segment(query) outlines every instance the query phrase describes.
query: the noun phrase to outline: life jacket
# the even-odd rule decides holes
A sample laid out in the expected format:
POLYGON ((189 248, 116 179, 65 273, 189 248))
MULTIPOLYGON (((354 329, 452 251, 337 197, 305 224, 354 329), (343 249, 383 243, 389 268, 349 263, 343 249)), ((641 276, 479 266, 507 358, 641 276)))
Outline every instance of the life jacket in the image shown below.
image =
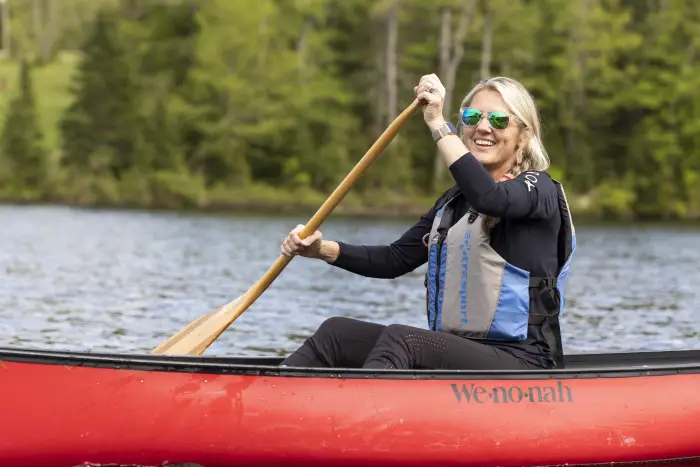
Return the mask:
POLYGON ((558 238, 558 269, 556 277, 534 277, 527 271, 510 264, 491 247, 489 234, 481 227, 485 216, 470 208, 462 218, 454 222, 454 201, 459 194, 450 198, 438 209, 428 238, 424 238, 424 243, 428 248, 428 269, 426 273, 426 302, 428 323, 431 330, 453 333, 469 338, 497 341, 524 341, 528 336, 528 326, 543 326, 543 335, 548 343, 558 367, 563 367, 563 354, 559 321, 565 305, 565 283, 576 245, 575 232, 568 203, 562 185, 553 179, 557 190, 561 226, 558 238))

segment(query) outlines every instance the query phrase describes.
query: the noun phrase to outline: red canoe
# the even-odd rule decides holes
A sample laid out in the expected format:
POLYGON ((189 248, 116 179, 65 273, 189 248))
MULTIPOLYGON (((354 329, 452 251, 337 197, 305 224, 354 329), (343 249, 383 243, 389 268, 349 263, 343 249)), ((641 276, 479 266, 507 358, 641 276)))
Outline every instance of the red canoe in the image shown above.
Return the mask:
POLYGON ((683 351, 567 356, 567 369, 555 371, 382 371, 279 368, 277 358, 178 357, 154 355, 118 355, 0 348, 0 466, 25 467, 69 467, 87 463, 150 466, 191 462, 206 467, 249 465, 315 466, 348 465, 451 466, 523 466, 700 459, 700 351, 683 351))

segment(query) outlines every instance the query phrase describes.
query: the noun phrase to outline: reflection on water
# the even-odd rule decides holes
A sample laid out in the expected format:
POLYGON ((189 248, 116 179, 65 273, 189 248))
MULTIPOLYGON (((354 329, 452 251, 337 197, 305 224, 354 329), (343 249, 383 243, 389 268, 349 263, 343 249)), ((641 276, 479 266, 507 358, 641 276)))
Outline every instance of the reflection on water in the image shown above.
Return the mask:
MULTIPOLYGON (((0 343, 42 348, 147 352, 195 318, 235 298, 257 281, 278 257, 280 241, 292 227, 306 219, 118 211, 97 211, 56 207, 0 207, 0 343)), ((697 229, 643 226, 591 227, 577 226, 578 250, 567 287, 568 305, 563 327, 567 352, 619 350, 700 348, 699 278, 700 240, 697 229)), ((397 322, 425 327, 423 268, 393 281, 361 278, 318 261, 296 258, 264 294, 210 348, 206 354, 285 354, 294 348, 327 317, 341 315, 387 323, 397 322)), ((366 244, 388 243, 399 236, 414 220, 332 219, 323 224, 324 237, 366 244)))

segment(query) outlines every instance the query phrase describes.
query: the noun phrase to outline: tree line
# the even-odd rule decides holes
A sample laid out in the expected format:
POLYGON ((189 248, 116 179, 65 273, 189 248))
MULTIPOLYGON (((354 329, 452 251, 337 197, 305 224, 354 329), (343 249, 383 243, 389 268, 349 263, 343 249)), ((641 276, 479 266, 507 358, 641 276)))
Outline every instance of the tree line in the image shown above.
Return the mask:
MULTIPOLYGON (((2 29, 4 60, 17 63, 18 85, 11 89, 0 140, 0 198, 7 200, 55 201, 79 204, 161 207, 241 207, 318 206, 402 109, 413 100, 413 88, 421 75, 436 72, 447 88, 446 116, 455 122, 459 101, 479 79, 501 74, 521 80, 534 94, 543 122, 545 143, 552 161, 551 174, 565 183, 576 211, 602 216, 648 218, 697 218, 700 214, 700 9, 692 0, 341 0, 76 0, 68 10, 56 8, 56 0, 9 2, 18 11, 2 29), (47 92, 31 81, 36 70, 50 67, 68 51, 79 56, 56 128, 41 127, 37 108, 47 92), (58 132, 55 144, 46 144, 45 133, 58 132)), ((345 203, 354 206, 424 210, 425 203, 452 183, 420 116, 415 116, 360 181, 345 203)))

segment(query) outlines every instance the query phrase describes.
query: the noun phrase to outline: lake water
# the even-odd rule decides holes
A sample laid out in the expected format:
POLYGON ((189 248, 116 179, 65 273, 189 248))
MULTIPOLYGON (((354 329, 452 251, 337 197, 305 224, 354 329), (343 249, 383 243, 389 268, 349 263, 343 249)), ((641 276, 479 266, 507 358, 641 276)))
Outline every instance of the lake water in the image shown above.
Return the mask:
MULTIPOLYGON (((77 209, 64 207, 0 206, 0 344, 46 349, 148 352, 195 318, 232 300, 256 282, 279 256, 279 244, 290 229, 308 219, 300 217, 264 217, 184 213, 77 209)), ((578 249, 567 286, 568 306, 562 327, 566 352, 700 348, 700 229, 674 226, 577 226, 578 249)), ((283 355, 296 348, 327 316, 342 315, 384 323, 400 323, 425 327, 423 274, 426 266, 395 280, 366 279, 313 260, 295 258, 266 292, 206 351, 206 355, 283 355)), ((331 218, 321 227, 325 238, 365 244, 390 243, 412 224, 412 219, 394 220, 331 218)))

